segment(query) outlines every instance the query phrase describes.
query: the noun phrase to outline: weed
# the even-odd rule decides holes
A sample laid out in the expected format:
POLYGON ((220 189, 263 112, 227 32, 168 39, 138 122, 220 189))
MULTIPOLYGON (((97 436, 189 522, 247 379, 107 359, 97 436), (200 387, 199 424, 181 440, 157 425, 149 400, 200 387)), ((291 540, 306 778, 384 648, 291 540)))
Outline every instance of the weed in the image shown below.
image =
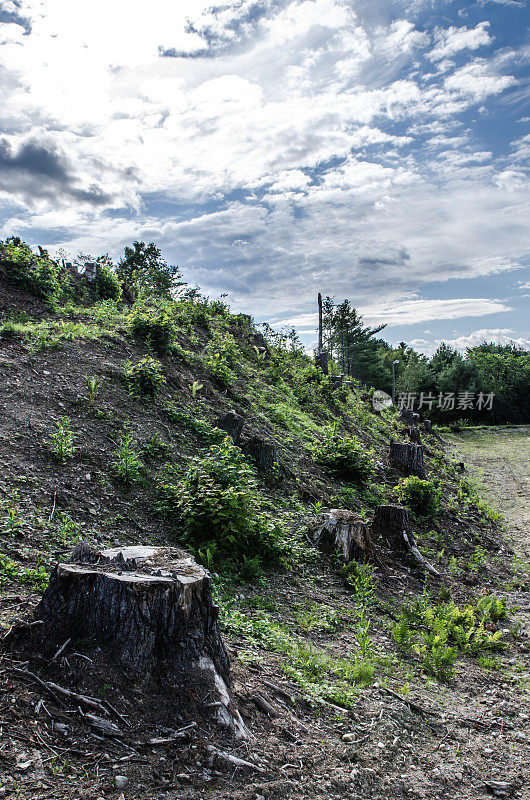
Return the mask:
POLYGON ((174 482, 172 470, 166 470, 166 480, 158 485, 156 507, 159 512, 177 523, 187 541, 195 547, 203 548, 215 542, 219 554, 232 559, 252 558, 258 556, 268 563, 279 563, 282 551, 278 525, 262 511, 255 478, 241 451, 233 445, 228 436, 221 443, 210 447, 207 456, 190 467, 181 480, 174 482))
POLYGON ((359 484, 366 484, 374 474, 373 460, 359 440, 354 437, 342 437, 338 435, 336 425, 325 430, 325 439, 313 449, 313 458, 319 464, 325 467, 342 479, 359 484))
POLYGON ((126 362, 123 369, 123 378, 130 394, 139 397, 154 397, 161 388, 166 384, 166 380, 161 370, 161 363, 150 357, 144 357, 137 363, 133 365, 131 361, 126 362))
POLYGON ((174 403, 167 403, 165 407, 165 411, 169 419, 172 423, 188 429, 194 433, 198 437, 211 444, 220 444, 226 437, 226 432, 214 427, 207 421, 183 408, 177 408, 174 403))
POLYGON ((70 428, 70 419, 66 416, 62 416, 59 420, 55 422, 56 431, 50 435, 49 448, 54 458, 58 461, 63 462, 74 455, 75 449, 73 439, 73 434, 70 428))
POLYGON ((115 452, 115 460, 111 466, 114 472, 121 481, 125 484, 129 484, 136 480, 140 477, 143 467, 142 463, 135 448, 135 442, 130 432, 126 429, 120 437, 117 448, 115 452))
POLYGON ((69 515, 63 512, 58 513, 56 525, 57 535, 63 544, 75 544, 80 540, 81 536, 79 527, 69 516, 69 515))
POLYGON ((470 572, 475 574, 479 572, 484 566, 486 550, 480 546, 477 546, 474 551, 467 566, 470 572))
POLYGON ((156 310, 152 308, 146 308, 144 309, 138 309, 133 315, 131 323, 131 329, 135 337, 145 342, 161 355, 168 353, 174 340, 176 329, 174 318, 166 307, 156 310))
POLYGON ((424 670, 442 680, 446 680, 452 677, 458 651, 468 654, 477 654, 484 650, 504 649, 505 645, 501 640, 501 631, 490 633, 485 629, 486 624, 501 618, 506 612, 505 602, 498 600, 494 595, 482 597, 476 604, 470 603, 460 609, 453 601, 441 602, 435 606, 431 604, 428 592, 425 587, 423 596, 412 603, 402 607, 400 619, 393 628, 394 639, 402 648, 414 650, 421 660, 424 670))
POLYGON ((100 376, 91 376, 85 375, 85 379, 87 387, 89 404, 92 407, 94 407, 97 394, 99 391, 104 381, 104 378, 100 376))
POLYGON ((141 453, 143 457, 153 460, 158 460, 167 459, 171 451, 170 446, 166 443, 155 433, 155 434, 147 439, 141 446, 141 453))
POLYGON ((194 400, 196 399, 198 395, 204 387, 204 385, 198 381, 194 379, 191 385, 191 390, 192 396, 194 400))
POLYGON ((401 503, 406 506, 413 512, 421 516, 429 516, 435 513, 439 506, 440 496, 441 492, 432 481, 427 480, 423 480, 415 476, 410 476, 400 480, 396 488, 396 493, 401 503))

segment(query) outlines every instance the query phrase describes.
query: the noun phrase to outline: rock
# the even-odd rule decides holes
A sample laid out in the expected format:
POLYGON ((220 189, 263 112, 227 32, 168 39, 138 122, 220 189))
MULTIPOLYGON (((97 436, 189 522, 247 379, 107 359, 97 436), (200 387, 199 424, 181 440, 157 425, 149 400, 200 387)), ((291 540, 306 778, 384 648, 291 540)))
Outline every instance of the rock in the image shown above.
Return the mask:
POLYGON ((347 743, 356 741, 355 740, 355 734, 353 733, 347 733, 342 736, 342 740, 347 743))
POLYGON ((123 789, 127 786, 128 782, 128 778, 126 776, 122 775, 116 775, 114 780, 116 789, 123 789))

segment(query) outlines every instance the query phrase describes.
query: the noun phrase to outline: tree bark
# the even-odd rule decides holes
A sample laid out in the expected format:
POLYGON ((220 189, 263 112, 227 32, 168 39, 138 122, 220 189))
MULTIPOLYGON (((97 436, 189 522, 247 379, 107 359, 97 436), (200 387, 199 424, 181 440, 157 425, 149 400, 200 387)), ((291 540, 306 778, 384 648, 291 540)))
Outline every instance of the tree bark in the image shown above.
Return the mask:
POLYGON ((278 461, 277 452, 277 448, 275 444, 271 442, 267 442, 259 437, 253 437, 242 443, 241 448, 245 455, 252 460, 260 472, 270 472, 278 461))
POLYGON ((316 546, 324 552, 331 553, 337 552, 342 561, 347 564, 354 559, 358 560, 367 559, 380 563, 378 556, 372 544, 366 522, 360 516, 349 510, 337 509, 332 509, 323 516, 311 530, 310 537, 316 546))
POLYGON ((425 477, 425 473, 423 457, 423 446, 415 444, 406 444, 395 442, 391 442, 390 447, 390 462, 392 466, 408 475, 413 474, 423 478, 425 477))
POLYGON ((380 537, 386 541, 392 550, 407 551, 422 570, 427 571, 433 575, 438 576, 440 575, 422 556, 415 542, 411 524, 409 511, 406 507, 395 504, 389 504, 376 507, 373 519, 370 527, 370 531, 373 538, 380 537))
POLYGON ((419 428, 415 426, 411 426, 406 429, 408 435, 410 439, 413 444, 421 445, 421 437, 419 428))
POLYGON ((218 622, 218 609, 213 605, 210 576, 190 556, 173 548, 127 547, 96 552, 84 543, 77 546, 69 562, 57 564, 51 574, 49 584, 35 612, 35 617, 42 621, 38 634, 43 652, 55 652, 58 645, 70 638, 74 643, 84 639, 98 644, 98 660, 107 664, 110 672, 116 670, 126 679, 143 684, 153 680, 181 693, 192 688, 194 697, 214 698, 215 718, 241 734, 244 727, 230 700, 229 691, 230 671, 228 655, 222 640, 218 622))
POLYGON ((245 418, 237 414, 234 410, 231 410, 216 420, 215 426, 227 432, 234 442, 238 442, 244 426, 245 418))

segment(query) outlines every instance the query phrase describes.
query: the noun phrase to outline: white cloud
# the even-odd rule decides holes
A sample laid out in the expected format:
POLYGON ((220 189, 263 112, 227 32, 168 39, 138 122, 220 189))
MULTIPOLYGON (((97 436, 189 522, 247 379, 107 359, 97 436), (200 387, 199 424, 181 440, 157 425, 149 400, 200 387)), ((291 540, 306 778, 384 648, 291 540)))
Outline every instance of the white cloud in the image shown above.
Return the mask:
MULTIPOLYGON (((358 309, 363 316, 366 324, 373 325, 385 324, 389 326, 396 325, 405 325, 434 320, 451 319, 473 316, 483 316, 489 314, 510 311, 510 307, 500 302, 482 298, 450 299, 418 299, 398 300, 388 303, 384 303, 374 306, 359 304, 358 309)), ((275 325, 284 326, 293 326, 303 328, 315 328, 318 318, 316 313, 306 313, 278 321, 275 325)))
POLYGON ((437 28, 434 33, 435 46, 426 56, 432 61, 439 61, 450 57, 463 50, 475 50, 482 46, 488 45, 491 41, 491 37, 488 30, 490 26, 489 22, 485 21, 480 23, 474 28, 470 29, 466 27, 456 27, 452 26, 447 29, 437 28))
POLYGON ((517 83, 516 79, 512 76, 495 74, 487 62, 481 59, 477 60, 459 69, 445 79, 444 84, 447 89, 463 96, 468 97, 475 103, 481 102, 489 96, 498 94, 517 83))
POLYGON ((509 344, 513 344, 526 350, 530 350, 530 339, 521 336, 511 329, 481 329, 472 332, 471 334, 458 336, 453 338, 448 338, 432 340, 418 339, 411 340, 410 344, 416 349, 428 355, 432 355, 436 350, 442 341, 461 352, 465 352, 466 349, 475 347, 485 342, 503 345, 509 344))

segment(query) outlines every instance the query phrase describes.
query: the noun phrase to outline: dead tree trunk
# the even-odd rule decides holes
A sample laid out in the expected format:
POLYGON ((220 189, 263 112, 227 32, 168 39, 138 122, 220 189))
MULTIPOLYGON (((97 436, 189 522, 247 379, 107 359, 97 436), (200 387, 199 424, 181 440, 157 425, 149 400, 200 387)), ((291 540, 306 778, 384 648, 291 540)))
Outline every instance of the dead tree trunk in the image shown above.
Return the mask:
POLYGON ((392 466, 408 475, 413 474, 423 478, 425 477, 425 473, 423 457, 423 446, 415 444, 406 444, 395 442, 390 442, 390 462, 392 466))
POLYGON ((237 414, 234 410, 231 410, 224 415, 218 418, 215 423, 216 427, 227 432, 228 435, 232 438, 234 442, 238 441, 243 429, 245 421, 245 418, 237 414))
POLYGON ((244 442, 241 447, 246 456, 252 460, 260 472, 270 472, 278 461, 278 453, 276 445, 270 442, 266 442, 258 437, 252 437, 244 442))
POLYGON ((354 559, 358 560, 367 559, 380 564, 380 560, 372 544, 366 522, 359 516, 352 511, 339 509, 332 509, 321 518, 311 531, 310 538, 318 548, 324 552, 331 553, 337 552, 342 561, 347 564, 354 559))
POLYGON ((244 729, 238 714, 232 707, 228 690, 230 676, 229 659, 220 634, 217 608, 213 605, 210 576, 189 556, 172 548, 129 547, 106 550, 100 553, 83 544, 77 546, 69 562, 57 564, 51 575, 49 584, 35 612, 35 617, 43 622, 38 629, 42 648, 50 652, 66 641, 90 640, 98 644, 99 658, 110 671, 117 669, 127 679, 142 683, 153 680, 181 693, 192 691, 196 698, 214 696, 217 719, 241 733, 244 729))
POLYGON ((414 540, 409 510, 405 507, 395 504, 379 505, 375 510, 374 516, 370 528, 372 538, 380 537, 385 540, 392 550, 406 551, 410 554, 421 569, 427 571, 436 576, 440 575, 424 558, 418 549, 414 540))

